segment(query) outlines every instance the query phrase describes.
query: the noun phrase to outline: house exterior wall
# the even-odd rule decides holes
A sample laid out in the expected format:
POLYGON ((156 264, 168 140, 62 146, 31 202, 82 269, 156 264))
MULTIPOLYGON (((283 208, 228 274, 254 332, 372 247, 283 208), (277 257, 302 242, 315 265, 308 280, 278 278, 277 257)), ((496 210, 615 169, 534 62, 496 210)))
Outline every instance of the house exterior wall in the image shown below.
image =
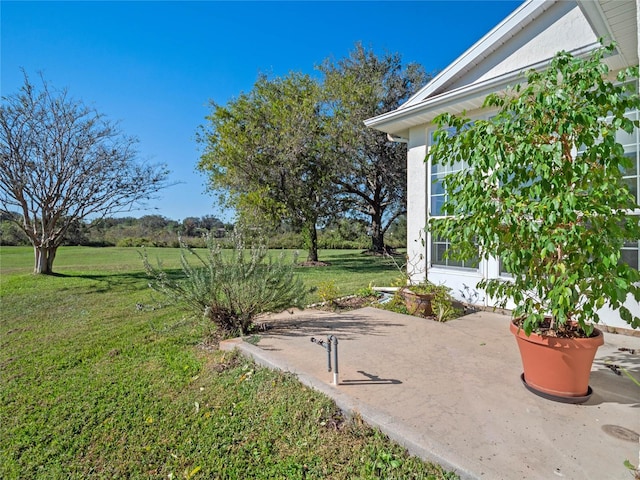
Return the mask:
MULTIPOLYGON (((617 43, 616 53, 604 59, 614 74, 616 70, 637 64, 640 57, 640 0, 526 0, 522 5, 396 110, 365 121, 368 126, 396 136, 408 138, 408 199, 407 210, 408 272, 413 282, 427 278, 434 283, 448 285, 458 299, 482 306, 492 306, 497 304, 475 286, 483 278, 501 278, 500 263, 497 259, 482 260, 476 269, 467 263, 443 260, 442 252, 447 246, 446 239, 433 239, 425 230, 431 207, 431 191, 441 198, 433 200, 435 210, 446 195, 439 184, 432 183, 432 165, 427 158, 434 116, 446 112, 457 114, 463 113, 470 118, 487 114, 478 110, 487 94, 507 88, 522 79, 521 71, 533 68, 543 68, 556 52, 562 50, 581 55, 586 54, 598 47, 600 37, 607 43, 613 38, 617 43)), ((635 153, 636 171, 626 172, 624 181, 640 193, 640 132, 636 132, 634 139, 628 136, 622 142, 628 155, 635 153)), ((608 326, 625 329, 630 327, 616 313, 604 308, 601 312, 601 321, 608 326)), ((623 247, 623 257, 631 264, 636 261, 640 244, 631 242, 623 247)), ((640 315, 640 304, 630 298, 626 305, 636 315, 640 315)), ((437 166, 435 176, 440 179, 448 171, 437 166)), ((640 113, 630 113, 639 119, 640 113)))
POLYGON ((421 282, 426 278, 427 268, 425 222, 427 215, 427 184, 428 180, 427 165, 425 161, 427 150, 427 130, 423 127, 415 127, 410 130, 407 159, 407 272, 412 282, 421 282))
MULTIPOLYGON (((426 228, 429 217, 434 213, 431 201, 431 191, 434 186, 434 176, 431 162, 428 155, 432 134, 436 127, 432 123, 410 129, 408 156, 408 203, 407 207, 408 229, 407 235, 408 247, 408 272, 412 281, 416 282, 426 279, 436 284, 444 284, 452 289, 452 295, 461 301, 484 307, 492 307, 497 306, 498 301, 487 296, 485 292, 476 286, 479 281, 486 278, 503 278, 508 281, 508 275, 500 272, 500 262, 497 258, 481 259, 477 267, 442 266, 434 263, 434 239, 426 228)), ((617 329, 630 329, 629 325, 621 319, 618 313, 606 307, 599 311, 600 321, 603 325, 617 329)), ((635 152, 636 170, 640 167, 640 131, 636 130, 633 135, 621 134, 626 151, 635 152)), ((493 113, 478 110, 467 112, 468 118, 490 118, 493 113)), ((640 306, 631 296, 625 304, 635 315, 640 315, 640 306)), ((636 174, 635 183, 640 192, 640 178, 636 174)), ((636 119, 640 113, 633 112, 629 115, 636 119)), ((510 309, 516 305, 509 303, 505 306, 510 309)))
POLYGON ((512 72, 527 69, 552 57, 558 51, 559 47, 569 52, 578 51, 589 45, 595 45, 598 39, 576 3, 571 0, 552 4, 529 28, 520 31, 499 48, 494 51, 478 65, 452 83, 447 89, 453 89, 487 80, 512 72))

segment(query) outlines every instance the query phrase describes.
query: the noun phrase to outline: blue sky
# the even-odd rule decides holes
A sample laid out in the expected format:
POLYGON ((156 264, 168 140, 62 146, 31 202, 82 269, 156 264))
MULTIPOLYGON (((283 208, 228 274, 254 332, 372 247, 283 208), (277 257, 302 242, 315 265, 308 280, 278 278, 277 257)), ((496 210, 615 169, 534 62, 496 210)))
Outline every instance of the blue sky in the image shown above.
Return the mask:
POLYGON ((23 83, 21 67, 35 80, 39 71, 55 88, 68 88, 71 96, 93 106, 113 120, 118 120, 124 132, 139 139, 140 158, 155 163, 166 163, 171 171, 170 181, 182 183, 161 192, 160 199, 149 204, 150 210, 131 212, 132 217, 158 213, 176 221, 189 216, 215 215, 228 221, 233 217, 218 206, 214 197, 205 192, 205 177, 195 169, 201 152, 194 138, 198 127, 205 123, 209 100, 222 104, 251 89, 260 72, 276 77, 294 70, 314 74, 314 67, 328 57, 344 58, 358 41, 380 54, 387 52, 400 53, 403 63, 418 62, 429 72, 436 72, 444 68, 520 5, 522 1, 446 1, 394 2, 371 1, 279 2, 152 2, 92 2, 15 2, 2 0, 1 4, 0 91, 3 96, 16 92, 23 83))

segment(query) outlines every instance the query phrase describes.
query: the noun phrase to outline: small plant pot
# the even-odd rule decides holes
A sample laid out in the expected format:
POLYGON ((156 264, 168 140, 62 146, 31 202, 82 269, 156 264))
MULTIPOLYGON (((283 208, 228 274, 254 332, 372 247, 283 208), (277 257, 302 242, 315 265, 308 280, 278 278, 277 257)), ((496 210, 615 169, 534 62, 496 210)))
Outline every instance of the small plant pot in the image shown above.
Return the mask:
POLYGON ((417 293, 413 292, 407 288, 403 288, 399 291, 405 302, 408 311, 410 315, 432 316, 433 312, 432 302, 435 297, 435 293, 417 293))
POLYGON ((587 338, 562 338, 540 335, 533 333, 529 336, 512 321, 510 325, 510 330, 516 338, 520 353, 524 370, 523 381, 529 390, 545 398, 568 403, 581 403, 589 399, 591 392, 589 385, 590 372, 597 349, 604 343, 604 336, 600 330, 594 329, 594 336, 587 338))

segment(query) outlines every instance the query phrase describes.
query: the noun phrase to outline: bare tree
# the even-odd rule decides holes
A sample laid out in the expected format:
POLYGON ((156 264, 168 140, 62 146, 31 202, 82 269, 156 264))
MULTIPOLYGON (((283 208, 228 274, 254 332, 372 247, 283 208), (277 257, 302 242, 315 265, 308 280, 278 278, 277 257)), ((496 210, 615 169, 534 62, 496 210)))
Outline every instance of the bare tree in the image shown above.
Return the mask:
POLYGON ((36 88, 25 73, 24 84, 18 93, 3 97, 0 112, 0 213, 21 213, 18 223, 34 247, 35 259, 34 273, 51 274, 56 253, 66 231, 74 222, 89 217, 102 217, 118 212, 131 210, 134 205, 139 205, 167 186, 168 171, 162 166, 147 165, 137 162, 136 140, 123 134, 118 126, 82 102, 70 98, 66 90, 52 90, 42 77, 42 88, 36 88))

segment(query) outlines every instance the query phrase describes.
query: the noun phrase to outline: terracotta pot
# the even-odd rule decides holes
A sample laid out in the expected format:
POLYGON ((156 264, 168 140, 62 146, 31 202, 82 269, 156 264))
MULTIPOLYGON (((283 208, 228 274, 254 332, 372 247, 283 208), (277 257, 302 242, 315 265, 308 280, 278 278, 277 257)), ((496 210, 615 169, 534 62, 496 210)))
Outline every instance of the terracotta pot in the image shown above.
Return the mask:
POLYGON ((414 315, 433 316, 432 301, 436 294, 430 293, 422 294, 413 292, 407 288, 401 289, 401 293, 410 314, 414 315))
POLYGON ((565 401, 561 399, 582 398, 586 401, 590 395, 589 378, 592 365, 597 350, 604 342, 604 335, 599 329, 594 329, 595 336, 588 338, 560 338, 541 335, 533 333, 529 336, 512 321, 510 325, 510 331, 515 335, 520 352, 524 371, 524 381, 527 388, 541 395, 555 400, 565 401))

